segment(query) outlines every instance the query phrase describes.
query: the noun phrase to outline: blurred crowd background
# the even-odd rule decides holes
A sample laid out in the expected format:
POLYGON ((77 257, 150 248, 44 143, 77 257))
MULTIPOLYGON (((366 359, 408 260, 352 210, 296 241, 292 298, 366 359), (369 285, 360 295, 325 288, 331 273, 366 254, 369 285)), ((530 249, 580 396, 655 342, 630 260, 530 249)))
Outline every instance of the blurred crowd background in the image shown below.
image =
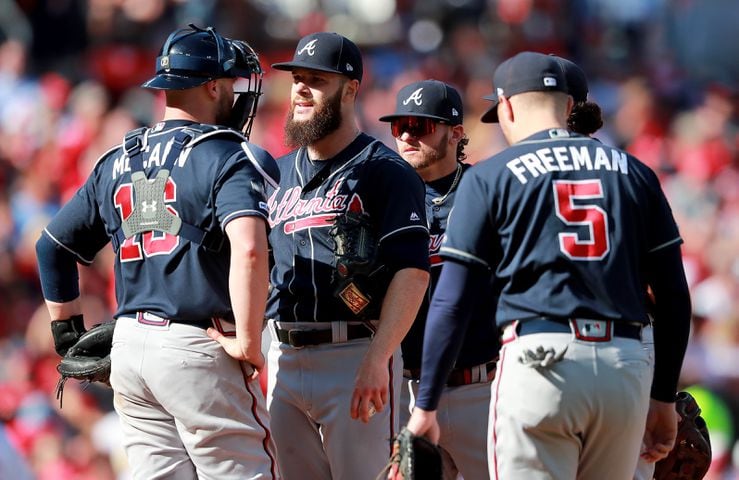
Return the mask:
MULTIPOLYGON (((353 39, 363 49, 366 74, 360 92, 360 127, 393 145, 388 126, 376 119, 393 110, 395 93, 404 83, 431 77, 454 84, 465 96, 468 161, 474 163, 506 147, 498 126, 481 124, 478 117, 488 107, 482 96, 491 92, 492 71, 500 61, 523 49, 554 53, 577 61, 589 75, 592 99, 603 108, 605 124, 595 137, 630 151, 657 171, 672 205, 684 240, 684 260, 691 288, 694 312, 691 341, 683 369, 682 386, 691 390, 703 408, 713 440, 714 458, 710 479, 739 479, 739 207, 739 129, 738 116, 739 42, 735 41, 739 3, 732 0, 47 0, 0 0, 0 421, 0 479, 125 479, 128 475, 110 389, 67 382, 62 410, 54 395, 57 363, 37 276, 34 245, 41 229, 86 177, 99 155, 120 142, 127 129, 156 122, 163 109, 163 98, 138 86, 153 73, 156 53, 170 31, 190 23, 215 26, 223 35, 248 41, 260 55, 265 72, 264 91, 251 140, 278 156, 286 152, 281 130, 288 108, 290 75, 271 70, 270 63, 291 58, 298 37, 317 30, 336 31, 353 39)), ((106 248, 92 267, 80 269, 87 326, 110 319, 114 300, 111 293, 112 251, 106 248)))

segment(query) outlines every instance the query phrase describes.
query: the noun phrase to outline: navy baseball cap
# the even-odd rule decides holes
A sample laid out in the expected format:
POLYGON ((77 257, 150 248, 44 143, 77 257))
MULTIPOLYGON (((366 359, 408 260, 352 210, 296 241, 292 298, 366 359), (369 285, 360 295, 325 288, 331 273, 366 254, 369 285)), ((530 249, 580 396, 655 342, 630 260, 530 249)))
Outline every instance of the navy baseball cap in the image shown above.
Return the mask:
POLYGON ((499 65, 494 72, 493 81, 494 94, 482 97, 494 103, 481 117, 482 123, 498 123, 497 109, 499 95, 508 98, 517 94, 534 91, 557 91, 569 93, 564 71, 556 57, 536 52, 527 51, 518 54, 508 59, 499 65))
POLYGON ((291 71, 295 68, 303 68, 342 74, 350 78, 361 81, 363 72, 362 57, 359 48, 350 40, 336 33, 330 32, 316 32, 303 37, 297 45, 292 62, 273 63, 272 67, 279 70, 291 71))
POLYGON ((452 125, 463 124, 463 105, 461 97, 456 89, 438 80, 425 80, 412 83, 402 88, 397 95, 395 113, 380 117, 379 121, 389 122, 398 117, 412 116, 429 118, 434 120, 452 125))
POLYGON ((588 82, 585 72, 575 63, 562 57, 555 56, 560 63, 561 66, 564 71, 567 84, 568 91, 576 103, 587 101, 588 93, 588 82))

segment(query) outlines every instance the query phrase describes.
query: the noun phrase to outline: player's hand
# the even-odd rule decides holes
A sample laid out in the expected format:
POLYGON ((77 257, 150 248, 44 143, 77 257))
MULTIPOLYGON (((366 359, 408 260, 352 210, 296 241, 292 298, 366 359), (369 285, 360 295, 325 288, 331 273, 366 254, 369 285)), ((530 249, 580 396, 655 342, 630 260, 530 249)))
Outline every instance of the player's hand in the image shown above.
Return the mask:
POLYGON ((662 402, 654 399, 650 399, 650 403, 643 443, 644 447, 640 457, 649 463, 654 463, 666 457, 674 446, 676 436, 679 417, 675 407, 675 403, 662 402))
POLYGON ((416 407, 414 408, 408 423, 407 428, 415 435, 424 436, 430 440, 433 444, 438 444, 440 436, 440 428, 437 419, 437 415, 436 411, 428 411, 416 407))
POLYGON ((368 356, 362 362, 355 378, 355 386, 352 397, 350 408, 350 415, 352 419, 358 419, 365 423, 369 422, 371 416, 376 412, 381 412, 388 400, 388 388, 390 379, 387 361, 378 361, 368 356))
POLYGON ((219 343, 224 349, 228 355, 237 360, 246 362, 250 364, 254 367, 255 371, 254 376, 263 369, 265 364, 265 360, 263 355, 260 351, 252 353, 248 353, 241 345, 237 337, 229 337, 225 336, 217 330, 213 328, 208 328, 206 332, 208 336, 219 343))
MULTIPOLYGON (((407 425, 408 430, 415 435, 424 436, 437 445, 440 437, 440 428, 438 424, 436 411, 428 411, 418 408, 414 408, 411 416, 407 425)), ((402 480, 402 476, 398 471, 399 465, 394 462, 387 476, 387 480, 402 480)))

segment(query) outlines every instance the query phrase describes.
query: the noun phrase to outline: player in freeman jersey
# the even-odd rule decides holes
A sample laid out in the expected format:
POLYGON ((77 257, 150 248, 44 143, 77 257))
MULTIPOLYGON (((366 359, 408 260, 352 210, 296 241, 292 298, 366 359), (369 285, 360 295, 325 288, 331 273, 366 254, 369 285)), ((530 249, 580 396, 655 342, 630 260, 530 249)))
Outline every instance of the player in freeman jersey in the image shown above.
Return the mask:
MULTIPOLYGON (((261 86, 261 70, 256 54, 245 42, 224 38, 211 28, 203 29, 192 26, 171 33, 158 56, 156 75, 142 86, 166 91, 164 119, 153 127, 129 131, 123 143, 103 154, 85 183, 47 226, 37 243, 40 276, 55 338, 72 340, 84 331, 76 262, 89 265, 97 253, 111 241, 115 252, 116 322, 111 355, 114 404, 122 424, 126 452, 134 479, 251 479, 276 478, 267 410, 256 374, 264 365, 260 344, 268 281, 267 216, 264 183, 276 184, 279 175, 272 156, 248 142, 239 131, 215 125, 229 125, 249 132, 261 86), (236 79, 245 78, 248 90, 234 102, 236 79)), ((55 342, 60 355, 70 346, 66 342, 55 342)))
POLYGON ((412 168, 387 146, 356 129, 355 104, 362 76, 362 59, 357 45, 336 33, 319 32, 301 38, 291 62, 274 64, 273 68, 292 72, 291 107, 285 127, 286 143, 299 148, 277 160, 281 176, 279 188, 269 188, 270 242, 274 258, 267 312, 272 340, 268 357, 268 402, 278 459, 284 479, 374 479, 390 458, 390 439, 397 433, 399 392, 402 380, 400 344, 414 319, 428 283, 428 231, 425 217, 423 184, 412 168), (356 220, 362 233, 349 243, 360 242, 364 250, 376 251, 376 259, 365 279, 344 283, 336 257, 347 244, 335 240, 339 226, 356 220))
MULTIPOLYGON (((389 122, 399 153, 417 172, 425 182, 426 196, 425 207, 430 234, 429 255, 431 267, 431 282, 422 306, 411 329, 402 344, 405 381, 401 393, 401 424, 407 423, 418 391, 418 384, 421 377, 421 355, 429 303, 445 261, 439 253, 459 181, 470 166, 464 163, 464 147, 467 143, 463 125, 463 101, 455 88, 436 80, 425 80, 404 86, 397 94, 395 113, 379 118, 389 122)), ((487 428, 481 428, 481 420, 488 417, 491 394, 491 387, 499 345, 494 321, 495 295, 488 295, 480 298, 474 310, 481 321, 471 322, 453 369, 449 375, 438 408, 441 432, 438 444, 442 450, 445 479, 456 480, 458 472, 467 480, 488 479, 487 456, 487 428)))
POLYGON ((434 414, 443 385, 469 317, 472 300, 486 294, 485 280, 491 269, 502 284, 495 318, 503 334, 490 414, 488 459, 491 478, 632 478, 644 439, 643 459, 653 462, 665 456, 673 445, 677 427, 676 388, 689 330, 690 304, 680 251, 681 238, 656 176, 649 168, 627 153, 565 129, 573 101, 568 92, 564 73, 555 57, 524 51, 501 64, 494 73, 494 106, 483 115, 483 122, 498 122, 511 147, 470 169, 460 184, 441 253, 447 258, 431 305, 428 329, 436 334, 426 338, 422 367, 424 374, 408 429, 436 438, 439 428, 434 414), (649 320, 643 295, 648 285, 654 294, 654 361, 642 333, 649 320))
MULTIPOLYGON (((565 58, 557 57, 565 73, 569 93, 573 98, 574 104, 567 121, 569 130, 583 135, 590 136, 597 132, 603 124, 600 106, 587 98, 589 89, 585 72, 575 63, 565 58)), ((648 452, 644 452, 639 458, 633 480, 644 480, 653 479, 656 463, 647 461, 650 456, 648 452)), ((650 343, 651 327, 645 327, 643 331, 645 348, 653 355, 653 340, 650 343)))

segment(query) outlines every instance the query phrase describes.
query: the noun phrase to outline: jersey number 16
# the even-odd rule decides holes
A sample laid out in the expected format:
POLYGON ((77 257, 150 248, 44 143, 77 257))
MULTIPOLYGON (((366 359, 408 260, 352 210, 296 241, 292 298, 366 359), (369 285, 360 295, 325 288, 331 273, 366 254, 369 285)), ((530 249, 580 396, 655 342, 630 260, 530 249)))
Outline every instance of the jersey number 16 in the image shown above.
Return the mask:
MULTIPOLYGON (((150 231, 126 239, 120 246, 119 253, 121 262, 142 260, 144 256, 149 257, 157 255, 168 255, 176 249, 180 240, 178 236, 160 232, 150 231)), ((114 195, 114 202, 124 220, 128 218, 133 211, 134 200, 133 195, 133 185, 130 183, 120 184, 114 195)), ((176 185, 172 179, 168 177, 165 187, 164 199, 167 203, 176 201, 176 185)), ((171 213, 178 215, 175 209, 168 204, 167 208, 171 213)))

